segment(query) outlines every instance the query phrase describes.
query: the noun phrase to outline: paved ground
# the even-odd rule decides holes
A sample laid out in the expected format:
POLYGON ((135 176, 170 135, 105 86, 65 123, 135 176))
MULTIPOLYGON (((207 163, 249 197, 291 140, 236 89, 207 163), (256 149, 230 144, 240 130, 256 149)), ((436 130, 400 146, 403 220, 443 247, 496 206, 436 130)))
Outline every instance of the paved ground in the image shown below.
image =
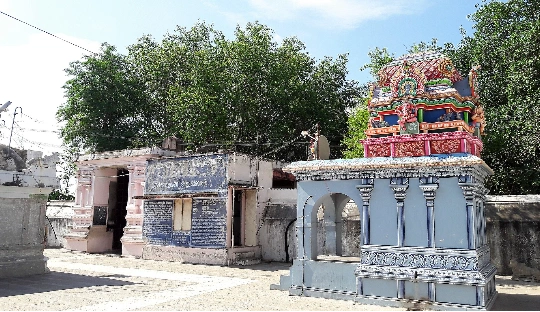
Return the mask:
MULTIPOLYGON (((270 284, 279 282, 279 275, 288 273, 288 264, 270 263, 244 267, 228 267, 197 265, 126 258, 115 255, 90 255, 82 253, 75 253, 60 249, 47 249, 44 254, 49 258, 48 264, 51 274, 19 278, 0 279, 0 310, 77 310, 81 311, 124 310, 375 310, 393 310, 389 308, 356 304, 352 302, 326 299, 289 296, 287 292, 268 289, 270 284)), ((540 310, 540 283, 513 281, 507 277, 497 277, 498 298, 495 304, 494 310, 540 310)))

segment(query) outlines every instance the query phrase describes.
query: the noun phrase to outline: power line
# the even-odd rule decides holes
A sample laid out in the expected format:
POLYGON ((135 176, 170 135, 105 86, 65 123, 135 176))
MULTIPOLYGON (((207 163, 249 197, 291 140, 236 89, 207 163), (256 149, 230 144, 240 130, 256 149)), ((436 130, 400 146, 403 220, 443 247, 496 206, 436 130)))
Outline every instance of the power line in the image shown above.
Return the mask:
POLYGON ((67 43, 86 51, 93 54, 98 54, 85 48, 81 46, 67 40, 59 37, 49 32, 37 27, 30 24, 17 18, 6 13, 2 11, 0 11, 0 13, 18 21, 29 26, 47 34, 51 36, 61 40, 67 43))

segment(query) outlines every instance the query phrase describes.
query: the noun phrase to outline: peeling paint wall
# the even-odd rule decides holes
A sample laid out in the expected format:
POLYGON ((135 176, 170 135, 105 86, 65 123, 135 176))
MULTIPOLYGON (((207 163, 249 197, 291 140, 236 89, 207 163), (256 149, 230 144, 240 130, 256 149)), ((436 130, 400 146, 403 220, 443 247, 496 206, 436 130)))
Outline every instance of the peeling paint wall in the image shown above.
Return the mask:
POLYGON ((47 272, 46 261, 43 256, 43 252, 45 237, 45 215, 47 195, 50 190, 45 194, 40 195, 28 194, 23 193, 31 188, 24 187, 8 186, 0 186, 2 193, 10 191, 11 198, 0 197, 0 242, 0 277, 32 275, 33 274, 42 274, 47 272))
POLYGON ((253 159, 246 155, 237 154, 233 154, 228 156, 227 171, 227 182, 235 184, 253 185, 257 185, 256 177, 257 179, 257 167, 258 161, 253 159))
POLYGON ((46 247, 65 247, 65 240, 64 236, 70 232, 69 228, 73 223, 72 218, 74 214, 73 205, 74 207, 74 201, 60 201, 55 200, 47 202, 46 214, 47 218, 46 223, 46 247))
POLYGON ((287 205, 283 204, 270 204, 266 206, 261 222, 262 223, 259 232, 259 240, 261 244, 262 258, 263 261, 273 261, 286 262, 285 242, 285 235, 287 235, 289 245, 288 250, 290 262, 296 255, 296 229, 294 221, 296 217, 296 204, 291 204, 287 205), (289 230, 286 234, 286 228, 290 223, 289 230))
POLYGON ((523 195, 521 196, 488 196, 485 207, 485 211, 487 222, 486 230, 491 252, 491 261, 497 268, 497 273, 501 275, 512 275, 512 269, 509 262, 513 260, 522 264, 527 267, 540 270, 540 195, 523 195))

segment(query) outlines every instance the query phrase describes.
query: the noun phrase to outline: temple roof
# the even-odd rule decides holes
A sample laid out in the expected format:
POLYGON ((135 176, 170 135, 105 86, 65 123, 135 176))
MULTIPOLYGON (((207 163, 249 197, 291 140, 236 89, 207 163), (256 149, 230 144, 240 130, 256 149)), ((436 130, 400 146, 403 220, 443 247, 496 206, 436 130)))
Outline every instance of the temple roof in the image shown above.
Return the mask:
POLYGON ((405 66, 410 66, 415 68, 425 76, 426 81, 447 78, 453 83, 454 83, 463 79, 459 72, 456 69, 449 58, 438 52, 427 51, 429 52, 424 52, 404 55, 396 59, 382 68, 378 73, 379 79, 379 86, 389 86, 393 76, 405 66))

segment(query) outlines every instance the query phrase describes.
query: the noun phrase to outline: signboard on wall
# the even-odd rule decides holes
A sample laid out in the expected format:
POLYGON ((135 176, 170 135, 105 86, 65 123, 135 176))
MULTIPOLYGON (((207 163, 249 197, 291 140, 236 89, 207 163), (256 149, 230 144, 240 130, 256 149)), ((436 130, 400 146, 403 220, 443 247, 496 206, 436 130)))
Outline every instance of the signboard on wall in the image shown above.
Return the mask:
POLYGON ((106 225, 107 223, 107 213, 108 207, 106 206, 94 206, 93 209, 93 220, 92 224, 95 225, 106 225))
POLYGON ((226 190, 227 186, 226 176, 227 160, 227 155, 220 154, 214 155, 202 155, 169 159, 163 159, 149 160, 146 171, 145 194, 149 195, 162 194, 195 193, 196 192, 222 192, 226 190))
POLYGON ((152 244, 167 245, 171 244, 172 232, 172 213, 174 202, 174 200, 146 200, 144 203, 143 233, 143 234, 152 244))
POLYGON ((226 202, 227 198, 214 198, 193 198, 192 215, 191 246, 195 247, 201 247, 224 248, 226 247, 226 202))
POLYGON ((214 248, 226 248, 226 204, 227 198, 210 197, 208 198, 193 198, 191 208, 191 230, 187 231, 173 231, 173 217, 174 199, 160 200, 144 200, 143 234, 148 240, 152 244, 167 246, 214 248))

